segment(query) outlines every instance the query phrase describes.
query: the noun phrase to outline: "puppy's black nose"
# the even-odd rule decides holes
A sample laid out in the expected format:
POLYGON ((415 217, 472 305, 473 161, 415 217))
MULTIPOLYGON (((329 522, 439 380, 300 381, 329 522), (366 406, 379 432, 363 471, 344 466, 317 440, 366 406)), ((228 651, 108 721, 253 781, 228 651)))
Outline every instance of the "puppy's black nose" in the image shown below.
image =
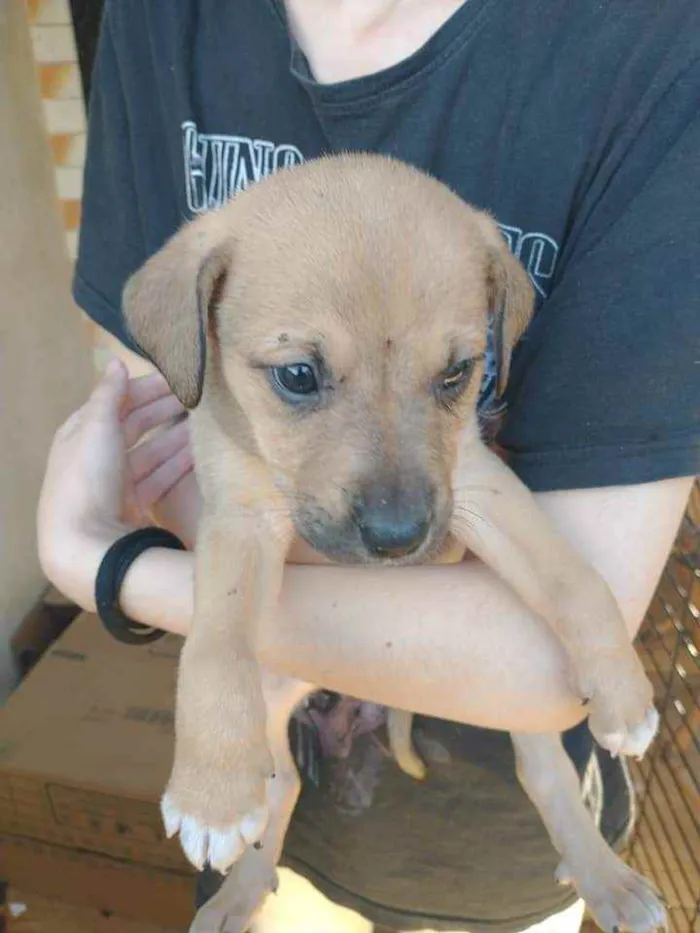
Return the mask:
POLYGON ((429 517, 421 519, 414 518, 408 519, 394 519, 374 515, 367 521, 363 522, 360 526, 360 532, 362 540, 368 551, 373 555, 380 558, 395 559, 408 556, 416 551, 425 541, 430 525, 429 517))
POLYGON ((408 556, 418 550, 425 541, 430 531, 432 520, 432 505, 427 496, 423 495, 417 497, 375 492, 362 497, 356 506, 356 520, 362 542, 372 556, 384 559, 396 559, 408 556))

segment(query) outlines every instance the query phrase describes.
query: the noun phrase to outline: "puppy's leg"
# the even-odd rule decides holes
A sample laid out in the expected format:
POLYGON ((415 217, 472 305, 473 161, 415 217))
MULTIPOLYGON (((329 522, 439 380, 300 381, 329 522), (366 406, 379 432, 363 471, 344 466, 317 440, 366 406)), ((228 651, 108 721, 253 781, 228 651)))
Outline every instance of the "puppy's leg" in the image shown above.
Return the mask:
POLYGON ((653 705, 653 690, 631 641, 617 603, 607 584, 555 530, 529 491, 498 457, 481 444, 472 441, 463 453, 458 476, 465 486, 456 488, 453 533, 507 583, 531 610, 547 622, 562 641, 571 665, 573 688, 581 698, 589 701, 589 724, 597 740, 613 754, 643 755, 656 732, 659 717, 653 705))
POLYGON ((412 740, 413 713, 409 711, 396 709, 389 709, 387 713, 387 733, 390 748, 399 767, 408 775, 417 780, 424 780, 427 774, 427 767, 416 750, 412 740))
POLYGON ((571 883, 583 899, 600 927, 605 931, 626 930, 632 933, 649 933, 667 924, 665 911, 652 886, 618 857, 602 839, 582 801, 578 776, 557 734, 513 734, 512 739, 516 754, 517 772, 521 784, 539 813, 554 845, 562 859, 556 877, 563 883, 571 883))
POLYGON ((299 776, 289 747, 288 730, 289 720, 294 710, 311 690, 310 685, 277 676, 262 670, 262 685, 267 711, 267 738, 274 758, 275 776, 270 783, 268 793, 269 820, 259 848, 248 847, 238 862, 232 867, 217 894, 200 909, 190 929, 190 933, 245 933, 267 897, 276 887, 276 867, 281 854, 285 835, 300 791, 299 776))
POLYGON ((277 601, 286 545, 259 521, 236 519, 236 506, 219 504, 218 509, 207 509, 201 523, 196 558, 195 603, 194 621, 182 652, 178 674, 174 766, 161 806, 168 836, 178 832, 187 858, 200 869, 208 862, 215 869, 226 870, 250 844, 262 837, 267 819, 266 786, 275 768, 266 738, 266 717, 259 667, 253 652, 257 618, 277 601))

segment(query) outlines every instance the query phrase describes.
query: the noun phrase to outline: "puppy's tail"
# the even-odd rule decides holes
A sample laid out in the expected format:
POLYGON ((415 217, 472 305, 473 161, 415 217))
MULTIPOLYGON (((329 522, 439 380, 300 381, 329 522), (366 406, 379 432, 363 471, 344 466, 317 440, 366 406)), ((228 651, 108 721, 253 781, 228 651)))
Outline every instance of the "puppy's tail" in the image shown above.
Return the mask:
POLYGON ((390 748, 400 768, 407 774, 417 780, 424 780, 427 774, 426 766, 416 751, 412 741, 412 729, 413 713, 404 710, 390 709, 387 714, 387 730, 390 748))

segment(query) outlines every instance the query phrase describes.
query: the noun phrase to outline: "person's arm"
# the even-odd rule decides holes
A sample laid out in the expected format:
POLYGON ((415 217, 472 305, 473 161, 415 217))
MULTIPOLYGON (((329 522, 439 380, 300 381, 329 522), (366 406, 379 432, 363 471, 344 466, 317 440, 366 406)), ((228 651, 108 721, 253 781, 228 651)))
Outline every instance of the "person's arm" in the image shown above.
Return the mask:
MULTIPOLYGON (((529 614, 485 566, 475 562, 457 565, 384 570, 361 568, 288 566, 278 614, 268 620, 258 649, 261 661, 276 672, 381 703, 485 727, 517 731, 563 730, 579 721, 586 712, 569 689, 564 653, 547 626, 529 614)), ((691 479, 678 479, 630 487, 538 494, 538 502, 559 528, 604 575, 619 600, 632 638, 642 619, 668 555, 691 488, 691 479)), ((132 566, 121 591, 122 609, 136 620, 185 635, 193 612, 193 555, 157 549, 144 553, 132 566)), ((64 535, 59 545, 44 552, 44 566, 49 577, 84 608, 94 609, 92 588, 101 556, 120 531, 106 524, 87 533, 64 535)), ((48 496, 51 501, 65 501, 65 489, 48 496)), ((71 474, 75 473, 76 457, 69 457, 71 474)))
MULTIPOLYGON (((264 663, 281 673, 389 705, 485 727, 528 732, 566 729, 584 717, 584 709, 568 687, 566 660, 562 648, 546 625, 531 615, 487 567, 475 561, 457 566, 414 568, 386 571, 335 568, 287 568, 280 617, 269 620, 259 654, 264 663)), ((632 640, 641 624, 670 551, 691 489, 692 479, 679 479, 640 486, 541 494, 536 498, 558 528, 606 578, 619 602, 632 640)))

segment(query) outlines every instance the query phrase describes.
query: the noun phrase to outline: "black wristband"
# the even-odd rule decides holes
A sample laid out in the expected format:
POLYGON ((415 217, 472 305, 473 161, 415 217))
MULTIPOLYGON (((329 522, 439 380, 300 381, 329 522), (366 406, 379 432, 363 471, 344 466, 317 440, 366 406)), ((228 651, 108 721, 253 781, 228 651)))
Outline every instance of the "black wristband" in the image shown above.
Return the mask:
POLYGON ((119 605, 119 595, 124 578, 135 559, 146 550, 153 547, 162 547, 178 550, 185 550, 183 543, 173 534, 161 528, 150 527, 135 530, 116 541, 108 550, 102 559, 95 582, 95 599, 98 616, 109 633, 117 640, 131 645, 144 645, 163 637, 166 633, 162 630, 139 623, 127 617, 122 611, 119 605))

